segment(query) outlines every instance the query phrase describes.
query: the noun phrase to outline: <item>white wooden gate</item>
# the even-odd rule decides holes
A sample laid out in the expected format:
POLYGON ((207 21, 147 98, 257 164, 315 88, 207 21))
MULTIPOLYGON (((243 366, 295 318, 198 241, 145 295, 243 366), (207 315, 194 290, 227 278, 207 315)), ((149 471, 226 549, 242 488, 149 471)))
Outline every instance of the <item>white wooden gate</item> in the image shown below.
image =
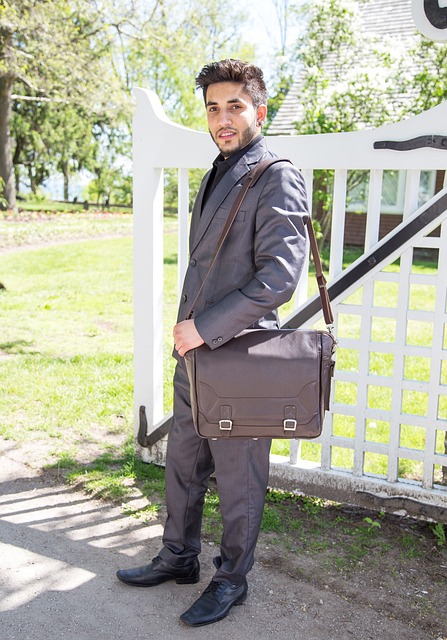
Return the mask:
MULTIPOLYGON (((334 181, 329 280, 339 342, 332 405, 322 436, 311 443, 293 443, 288 458, 272 456, 270 484, 333 500, 447 520, 447 457, 446 452, 447 402, 447 188, 418 208, 421 171, 444 171, 447 167, 447 102, 434 109, 400 123, 362 132, 301 136, 280 136, 267 138, 269 148, 280 156, 290 158, 303 172, 311 199, 315 170, 334 170, 334 181), (343 260, 348 171, 366 170, 369 182, 364 256, 343 272, 343 260), (406 174, 403 219, 401 226, 379 242, 379 227, 384 171, 397 170, 406 174), (420 250, 430 251, 435 264, 428 273, 414 271, 414 258, 420 250), (382 256, 391 239, 392 249, 382 256)), ((163 411, 163 168, 177 168, 179 177, 179 287, 187 266, 188 204, 188 168, 208 168, 217 153, 209 135, 174 124, 166 116, 156 95, 148 90, 136 89, 137 105, 134 121, 134 201, 135 431, 152 446, 139 449, 143 459, 163 462, 165 439, 152 445, 150 433, 162 431, 169 421, 163 411)), ((313 306, 306 301, 308 284, 304 277, 295 296, 296 313, 313 306)), ((306 325, 319 321, 319 312, 307 315, 306 325)))

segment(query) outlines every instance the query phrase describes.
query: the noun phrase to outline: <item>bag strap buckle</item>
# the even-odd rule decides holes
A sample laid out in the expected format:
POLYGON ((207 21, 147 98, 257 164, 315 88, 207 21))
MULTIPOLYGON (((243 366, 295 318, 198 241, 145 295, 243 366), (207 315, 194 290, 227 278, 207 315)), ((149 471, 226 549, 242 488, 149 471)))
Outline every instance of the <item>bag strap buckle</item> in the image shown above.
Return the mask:
POLYGON ((221 419, 223 420, 219 420, 219 426, 220 430, 229 431, 233 430, 232 429, 233 421, 229 419, 221 419), (229 426, 224 426, 225 424, 229 426))
POLYGON ((297 422, 295 419, 287 418, 289 419, 284 419, 283 424, 284 431, 295 431, 297 426, 297 422))
POLYGON ((297 419, 296 421, 297 411, 296 406, 292 405, 288 405, 284 407, 284 414, 283 427, 284 431, 289 431, 293 432, 296 431, 297 425, 297 419))

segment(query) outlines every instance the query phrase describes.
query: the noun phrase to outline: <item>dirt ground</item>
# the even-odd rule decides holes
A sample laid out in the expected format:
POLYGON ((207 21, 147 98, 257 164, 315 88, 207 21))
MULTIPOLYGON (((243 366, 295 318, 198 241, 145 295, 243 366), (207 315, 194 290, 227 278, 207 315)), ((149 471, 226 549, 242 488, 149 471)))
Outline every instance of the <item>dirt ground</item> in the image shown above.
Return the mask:
MULTIPOLYGON (((206 585, 212 574, 212 557, 216 550, 219 524, 208 523, 204 530, 201 583, 181 589, 170 583, 154 590, 126 588, 115 580, 115 569, 147 563, 159 550, 164 512, 145 523, 125 515, 121 506, 95 500, 77 488, 67 486, 58 470, 41 471, 46 446, 35 446, 33 451, 0 439, 0 611, 5 637, 39 640, 63 633, 66 640, 87 640, 94 638, 180 638, 210 634, 210 628, 191 630, 178 623, 178 616, 206 585)), ((447 549, 437 545, 437 538, 426 523, 367 512, 344 505, 325 505, 302 499, 283 501, 277 496, 265 507, 272 518, 271 531, 261 533, 255 566, 249 577, 250 596, 245 606, 234 608, 227 619, 213 626, 213 638, 275 639, 338 640, 447 640, 447 549)), ((145 500, 137 491, 133 503, 142 505, 145 500)))

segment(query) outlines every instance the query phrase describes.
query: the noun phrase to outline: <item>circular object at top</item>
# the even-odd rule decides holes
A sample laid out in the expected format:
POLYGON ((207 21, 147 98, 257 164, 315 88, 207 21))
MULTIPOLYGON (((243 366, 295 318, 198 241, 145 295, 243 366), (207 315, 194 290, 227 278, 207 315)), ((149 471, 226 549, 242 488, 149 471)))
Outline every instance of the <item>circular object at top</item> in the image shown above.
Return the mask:
POLYGON ((447 0, 412 0, 412 13, 414 21, 419 31, 431 40, 441 42, 447 41, 447 0))

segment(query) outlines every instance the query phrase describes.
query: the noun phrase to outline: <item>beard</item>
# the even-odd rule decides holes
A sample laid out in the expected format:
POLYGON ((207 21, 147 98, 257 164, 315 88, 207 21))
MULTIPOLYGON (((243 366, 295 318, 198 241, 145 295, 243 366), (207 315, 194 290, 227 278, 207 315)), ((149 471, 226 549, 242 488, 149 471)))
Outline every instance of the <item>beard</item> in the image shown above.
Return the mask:
POLYGON ((231 139, 230 143, 225 143, 215 136, 210 132, 211 137, 221 153, 226 158, 232 155, 245 147, 257 136, 258 132, 256 125, 256 120, 252 120, 254 121, 246 127, 243 131, 237 131, 236 137, 231 139))

